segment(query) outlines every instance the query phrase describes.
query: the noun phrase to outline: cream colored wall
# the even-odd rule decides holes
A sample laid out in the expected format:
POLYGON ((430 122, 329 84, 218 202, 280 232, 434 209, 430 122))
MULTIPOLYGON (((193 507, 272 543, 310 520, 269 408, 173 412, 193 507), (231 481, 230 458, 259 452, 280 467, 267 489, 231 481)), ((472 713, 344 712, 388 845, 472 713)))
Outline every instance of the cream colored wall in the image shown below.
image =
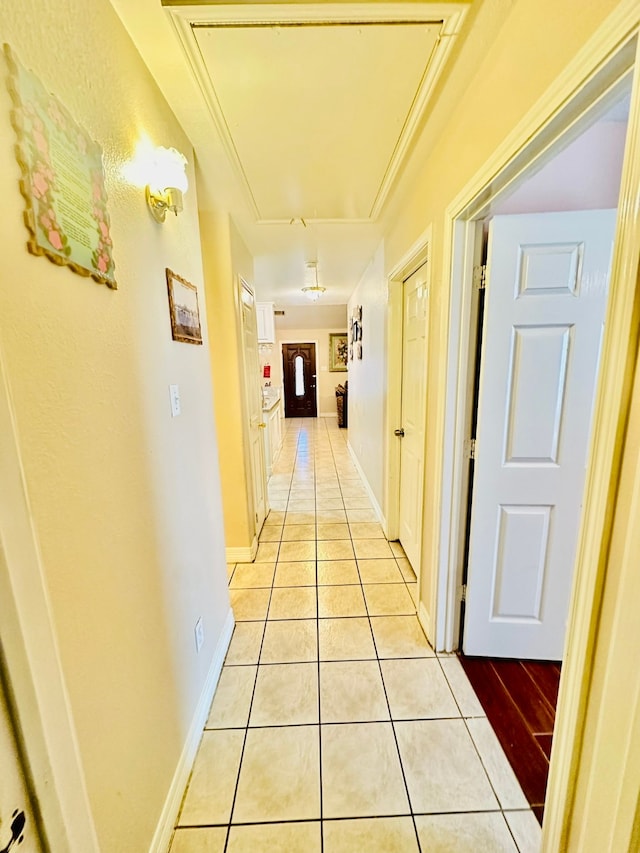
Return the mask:
POLYGON ((384 421, 386 398, 386 333, 387 287, 385 272, 384 246, 381 245, 364 274, 348 304, 349 318, 355 305, 362 306, 362 359, 349 361, 349 442, 359 461, 380 508, 384 514, 385 486, 383 473, 385 448, 384 421))
POLYGON ((343 384, 348 378, 348 374, 343 371, 337 372, 329 370, 329 334, 335 332, 346 333, 346 329, 333 328, 329 329, 319 329, 277 330, 276 335, 276 342, 271 353, 263 353, 261 357, 261 366, 268 362, 271 366, 272 386, 283 388, 282 343, 311 342, 316 342, 316 362, 318 405, 318 416, 336 416, 337 412, 335 390, 338 384, 343 384))
POLYGON ((107 1, 60 0, 12 2, 0 0, 1 35, 103 147, 119 291, 114 292, 27 253, 7 91, 0 86, 0 190, 5 212, 0 238, 3 273, 0 283, 0 339, 13 406, 16 434, 72 713, 101 849, 108 852, 148 850, 229 610, 224 561, 224 538, 212 397, 195 180, 192 168, 184 213, 160 226, 149 217, 142 191, 127 184, 120 172, 144 132, 157 144, 177 147, 193 160, 189 144, 107 1), (164 267, 170 267, 198 286, 205 343, 201 348, 171 341, 164 267), (182 415, 171 419, 168 384, 180 385, 182 415), (196 656, 193 629, 199 615, 204 619, 205 644, 196 656))
POLYGON ((251 284, 253 277, 253 260, 227 213, 206 211, 200 213, 210 346, 210 359, 214 390, 214 400, 223 498, 226 545, 231 548, 249 548, 254 537, 255 526, 252 522, 252 499, 248 491, 250 463, 247 454, 247 444, 244 438, 247 421, 242 393, 243 383, 243 370, 236 285, 238 274, 251 284))
MULTIPOLYGON (((388 276, 429 225, 433 226, 427 402, 427 410, 424 528, 425 554, 430 554, 438 541, 440 516, 439 481, 445 387, 449 297, 448 271, 442 269, 445 209, 554 80, 616 5, 615 0, 603 0, 585 5, 578 0, 529 2, 506 0, 487 0, 473 5, 450 65, 450 72, 438 86, 434 105, 424 130, 415 147, 416 157, 411 168, 406 169, 384 216, 392 224, 384 241, 384 276, 388 276)), ((361 440, 363 449, 358 455, 363 468, 383 455, 385 438, 383 432, 385 396, 382 383, 378 392, 367 394, 367 424, 377 424, 378 435, 368 443, 355 424, 350 424, 350 438, 355 448, 361 440)), ((435 564, 428 560, 423 567, 421 597, 428 612, 434 612, 435 602, 431 601, 435 564)), ((359 292, 364 316, 378 309, 380 283, 375 286, 361 286, 359 292)), ((364 388, 353 389, 352 404, 357 407, 363 403, 364 388)), ((376 494, 381 494, 379 482, 369 481, 376 494)))

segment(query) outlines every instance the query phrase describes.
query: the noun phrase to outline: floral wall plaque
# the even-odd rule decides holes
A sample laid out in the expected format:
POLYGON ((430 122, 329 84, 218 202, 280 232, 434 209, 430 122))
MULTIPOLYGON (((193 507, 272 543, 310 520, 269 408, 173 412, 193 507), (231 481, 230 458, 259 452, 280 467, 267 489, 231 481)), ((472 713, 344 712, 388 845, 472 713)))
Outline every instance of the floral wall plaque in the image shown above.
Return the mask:
POLYGON ((13 105, 12 121, 17 137, 17 157, 22 172, 20 188, 26 203, 25 222, 30 235, 27 245, 32 254, 45 256, 56 265, 66 265, 73 271, 115 289, 116 285, 101 149, 75 121, 66 108, 46 89, 34 74, 21 66, 6 43, 4 48, 9 70, 8 86, 13 105))

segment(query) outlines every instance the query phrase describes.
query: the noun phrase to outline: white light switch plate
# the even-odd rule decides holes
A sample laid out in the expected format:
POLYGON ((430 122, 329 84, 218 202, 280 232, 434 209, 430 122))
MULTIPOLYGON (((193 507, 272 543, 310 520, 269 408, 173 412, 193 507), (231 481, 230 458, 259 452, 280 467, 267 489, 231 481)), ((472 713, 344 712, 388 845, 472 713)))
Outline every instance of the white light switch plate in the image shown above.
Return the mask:
POLYGON ((179 386, 177 384, 173 385, 170 385, 170 392, 171 408, 172 418, 181 414, 181 410, 179 390, 179 386))

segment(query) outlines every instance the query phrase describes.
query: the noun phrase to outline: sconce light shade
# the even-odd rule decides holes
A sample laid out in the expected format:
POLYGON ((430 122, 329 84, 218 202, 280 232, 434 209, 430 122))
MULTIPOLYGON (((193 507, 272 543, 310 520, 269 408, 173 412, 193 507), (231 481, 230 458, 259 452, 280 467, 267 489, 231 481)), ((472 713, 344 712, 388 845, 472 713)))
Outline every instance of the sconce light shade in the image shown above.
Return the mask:
POLYGON ((188 181, 185 169, 187 162, 186 158, 176 149, 159 147, 155 149, 149 182, 145 191, 147 203, 155 220, 164 223, 168 209, 176 215, 183 210, 183 194, 188 190, 188 181))

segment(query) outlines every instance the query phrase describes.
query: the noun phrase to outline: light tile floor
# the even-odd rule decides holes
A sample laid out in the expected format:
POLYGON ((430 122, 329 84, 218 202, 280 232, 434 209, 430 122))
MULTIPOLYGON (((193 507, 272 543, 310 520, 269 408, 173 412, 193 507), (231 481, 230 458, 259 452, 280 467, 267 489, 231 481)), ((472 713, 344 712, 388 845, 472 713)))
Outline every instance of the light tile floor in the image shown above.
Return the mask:
POLYGON ((271 510, 263 529, 255 563, 230 566, 230 591, 236 626, 179 817, 170 853, 406 853, 413 851, 428 853, 535 853, 540 847, 540 828, 456 657, 434 655, 415 617, 416 579, 398 543, 388 543, 346 446, 346 433, 331 419, 287 420, 283 447, 269 484, 271 510))

